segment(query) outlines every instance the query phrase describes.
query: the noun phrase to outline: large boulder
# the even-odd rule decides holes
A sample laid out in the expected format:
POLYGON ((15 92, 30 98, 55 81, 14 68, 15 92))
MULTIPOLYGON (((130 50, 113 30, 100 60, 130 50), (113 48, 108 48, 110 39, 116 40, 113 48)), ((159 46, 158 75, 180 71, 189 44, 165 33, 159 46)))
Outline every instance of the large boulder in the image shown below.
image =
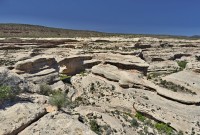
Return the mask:
POLYGON ((147 63, 139 57, 129 55, 125 55, 109 53, 100 53, 95 55, 95 58, 98 59, 102 61, 106 64, 110 64, 115 66, 121 69, 130 70, 137 70, 141 72, 146 75, 148 67, 149 67, 149 64, 147 63))
POLYGON ((92 69, 92 73, 97 75, 102 76, 109 80, 116 81, 114 82, 119 82, 120 86, 124 88, 134 87, 138 85, 144 85, 142 79, 141 79, 143 75, 141 74, 139 73, 141 72, 135 71, 129 71, 121 70, 115 66, 107 64, 103 65, 105 64, 100 64, 98 65, 93 67, 92 69))
POLYGON ((149 67, 148 69, 148 73, 149 72, 157 74, 164 74, 168 73, 167 74, 175 72, 179 70, 180 68, 177 63, 178 62, 172 61, 162 61, 158 62, 152 62, 149 67))
POLYGON ((18 74, 19 74, 29 81, 31 81, 37 84, 38 83, 45 83, 52 84, 57 81, 59 80, 59 66, 55 58, 46 56, 39 56, 26 60, 17 62, 15 66, 15 67, 14 71, 18 74))
POLYGON ((70 75, 74 75, 81 72, 82 71, 88 66, 89 66, 91 65, 87 63, 90 61, 86 62, 84 61, 91 60, 92 58, 92 56, 88 55, 74 55, 76 56, 71 56, 63 59, 59 61, 59 64, 61 68, 60 69, 60 73, 70 75))

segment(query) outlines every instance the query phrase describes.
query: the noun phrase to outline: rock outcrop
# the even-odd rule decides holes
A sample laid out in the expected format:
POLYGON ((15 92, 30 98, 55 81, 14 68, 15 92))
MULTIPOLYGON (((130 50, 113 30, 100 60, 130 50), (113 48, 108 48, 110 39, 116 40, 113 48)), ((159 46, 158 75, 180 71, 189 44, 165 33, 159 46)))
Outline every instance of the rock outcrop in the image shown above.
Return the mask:
POLYGON ((79 123, 78 119, 72 118, 72 116, 59 112, 54 112, 46 115, 39 120, 35 123, 34 123, 27 128, 18 134, 21 135, 30 135, 41 134, 56 135, 60 135, 64 134, 71 135, 97 135, 86 126, 80 122, 79 123))
POLYGON ((99 53, 94 56, 95 58, 101 60, 106 64, 110 64, 115 66, 121 69, 128 70, 137 70, 141 72, 146 75, 148 67, 149 67, 149 64, 147 63, 139 57, 127 55, 115 54, 109 53, 105 54, 107 53, 99 53))
POLYGON ((7 39, 2 39, 0 45, 0 65, 5 67, 0 67, 0 97, 9 93, 1 85, 11 86, 14 91, 16 87, 20 91, 14 100, 5 99, 0 105, 0 134, 18 134, 22 135, 31 134, 62 134, 77 135, 81 134, 86 135, 100 134, 131 135, 145 134, 149 135, 172 134, 200 134, 200 119, 199 115, 200 95, 200 71, 199 56, 200 48, 199 44, 200 40, 193 40, 165 38, 140 37, 135 38, 123 36, 121 37, 100 37, 60 39, 49 38, 45 39, 17 39, 23 43, 7 43, 7 39))
POLYGON ((55 58, 44 56, 38 56, 30 59, 28 59, 24 61, 20 61, 16 63, 14 71, 18 74, 22 76, 27 80, 37 84, 38 83, 46 83, 51 84, 57 81, 58 81, 59 73, 59 66, 55 58))
POLYGON ((64 59, 59 61, 59 64, 61 68, 60 69, 60 73, 70 75, 74 75, 81 72, 82 71, 86 70, 84 69, 90 66, 90 63, 92 64, 91 65, 95 64, 97 62, 91 63, 91 61, 89 64, 89 61, 87 61, 92 59, 92 56, 88 55, 75 55, 77 56, 72 56, 65 58, 64 59))
POLYGON ((0 110, 0 126, 1 126, 0 130, 0 134, 2 135, 6 135, 10 134, 12 135, 20 133, 23 130, 32 123, 40 118, 46 114, 46 110, 40 106, 36 104, 30 103, 19 103, 14 105, 10 107, 9 107, 4 110, 0 110))

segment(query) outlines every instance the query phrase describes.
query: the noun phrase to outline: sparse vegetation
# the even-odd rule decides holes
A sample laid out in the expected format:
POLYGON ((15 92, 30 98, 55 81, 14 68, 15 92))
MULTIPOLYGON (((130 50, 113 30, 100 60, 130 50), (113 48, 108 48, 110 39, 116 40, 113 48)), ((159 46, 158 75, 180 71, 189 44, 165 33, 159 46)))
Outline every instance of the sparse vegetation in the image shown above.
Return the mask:
POLYGON ((147 79, 153 79, 158 77, 162 74, 158 73, 150 73, 147 75, 147 79))
POLYGON ((162 80, 161 78, 160 85, 162 87, 164 87, 175 92, 181 92, 188 93, 194 95, 196 95, 196 93, 191 91, 191 90, 188 89, 182 86, 174 84, 174 83, 166 81, 167 80, 162 80))
POLYGON ((104 37, 119 36, 128 38, 141 37, 145 37, 145 36, 149 37, 153 37, 163 39, 169 38, 180 39, 189 39, 187 40, 194 39, 199 39, 199 37, 180 36, 166 35, 162 35, 144 34, 126 34, 108 33, 94 31, 78 30, 63 29, 47 27, 35 25, 23 24, 12 24, 6 23, 8 24, 0 24, 0 37, 41 37, 70 37, 104 37))
POLYGON ((177 61, 177 63, 181 69, 181 70, 185 69, 186 65, 187 65, 187 61, 177 61))
POLYGON ((9 76, 7 71, 4 72, 0 73, 0 103, 6 100, 10 100, 10 101, 15 99, 17 95, 21 92, 21 90, 18 85, 17 87, 13 82, 17 81, 15 79, 17 78, 9 76))
POLYGON ((91 83, 90 90, 91 93, 92 91, 92 95, 94 93, 95 89, 95 84, 93 83, 91 83))
POLYGON ((40 89, 39 94, 45 95, 48 96, 52 93, 52 89, 49 85, 42 83, 44 84, 40 84, 40 89))
POLYGON ((88 123, 90 124, 90 129, 99 135, 101 134, 100 126, 98 124, 96 120, 92 120, 88 123))
POLYGON ((55 91, 51 97, 50 96, 49 103, 54 106, 55 106, 59 109, 61 109, 63 107, 67 107, 65 106, 70 105, 70 101, 66 96, 66 94, 59 91, 56 92, 55 91))
POLYGON ((155 127, 158 131, 160 134, 172 135, 173 133, 173 129, 167 124, 161 123, 157 123, 156 122, 155 127))
POLYGON ((195 57, 197 61, 200 61, 200 56, 196 55, 195 57))
POLYGON ((180 131, 176 134, 180 135, 184 135, 183 131, 180 131))
POLYGON ((146 120, 146 117, 141 114, 142 113, 137 112, 135 116, 137 119, 143 122, 146 120))
POLYGON ((86 76, 86 72, 82 71, 84 72, 80 72, 81 76, 86 76))
POLYGON ((132 118, 131 122, 131 126, 136 127, 140 126, 139 125, 139 124, 136 119, 132 118))
POLYGON ((13 89, 9 86, 0 86, 0 102, 6 100, 11 100, 17 95, 11 90, 13 89))
POLYGON ((5 65, 3 66, 8 66, 13 65, 17 62, 16 61, 7 59, 4 59, 0 58, 0 66, 5 65))
POLYGON ((111 90, 113 90, 113 92, 116 88, 113 84, 111 90))
POLYGON ((65 74, 60 74, 60 80, 64 81, 70 79, 71 77, 72 76, 64 75, 65 74))

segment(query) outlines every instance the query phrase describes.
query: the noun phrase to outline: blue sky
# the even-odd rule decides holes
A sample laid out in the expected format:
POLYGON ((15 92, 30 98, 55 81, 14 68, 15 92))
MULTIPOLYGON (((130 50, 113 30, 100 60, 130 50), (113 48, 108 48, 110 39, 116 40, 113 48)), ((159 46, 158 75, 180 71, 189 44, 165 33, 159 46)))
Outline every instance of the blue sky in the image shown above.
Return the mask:
POLYGON ((74 29, 93 30, 108 32, 129 33, 157 34, 187 35, 200 35, 200 0, 0 0, 0 23, 12 23, 35 24, 54 27, 74 29))

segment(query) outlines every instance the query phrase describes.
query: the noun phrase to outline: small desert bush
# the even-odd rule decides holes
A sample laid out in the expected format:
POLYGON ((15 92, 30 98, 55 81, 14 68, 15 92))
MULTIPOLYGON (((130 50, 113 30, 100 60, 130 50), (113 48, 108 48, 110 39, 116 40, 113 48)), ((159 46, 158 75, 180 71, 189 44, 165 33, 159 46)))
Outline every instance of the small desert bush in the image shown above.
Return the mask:
POLYGON ((101 130, 100 131, 100 126, 98 124, 96 120, 92 120, 88 123, 90 124, 90 129, 95 132, 95 133, 100 134, 101 130))
POLYGON ((185 61, 177 61, 177 63, 181 69, 181 70, 185 69, 185 68, 187 64, 187 62, 185 61))
POLYGON ((1 72, 0 75, 0 102, 2 102, 6 100, 14 100, 19 93, 22 92, 18 85, 15 84, 15 79, 17 78, 10 76, 9 76, 7 71, 3 72, 1 72))
POLYGON ((19 93, 20 93, 20 89, 18 87, 14 89, 13 87, 5 85, 1 85, 0 88, 0 104, 1 104, 5 101, 14 101, 19 93))
POLYGON ((61 74, 60 75, 60 80, 63 81, 67 80, 71 78, 72 77, 67 75, 61 74))
POLYGON ((40 84, 40 87, 39 94, 46 95, 47 96, 51 94, 52 93, 52 89, 51 86, 50 86, 46 84, 40 84))
POLYGON ((168 124, 162 123, 157 123, 156 122, 155 127, 158 131, 159 133, 169 135, 173 134, 173 130, 168 124))
POLYGON ((136 119, 132 118, 131 122, 131 126, 136 127, 140 126, 139 125, 136 119))
POLYGON ((0 101, 8 100, 9 99, 13 99, 11 98, 15 97, 15 95, 10 86, 0 86, 0 101))
POLYGON ((142 113, 137 112, 135 116, 137 119, 143 122, 146 120, 146 117, 141 114, 142 113))
POLYGON ((55 92, 54 92, 50 98, 49 101, 50 104, 57 107, 58 109, 62 109, 60 108, 65 107, 70 104, 70 100, 66 97, 66 93, 63 93, 59 91, 55 92))

